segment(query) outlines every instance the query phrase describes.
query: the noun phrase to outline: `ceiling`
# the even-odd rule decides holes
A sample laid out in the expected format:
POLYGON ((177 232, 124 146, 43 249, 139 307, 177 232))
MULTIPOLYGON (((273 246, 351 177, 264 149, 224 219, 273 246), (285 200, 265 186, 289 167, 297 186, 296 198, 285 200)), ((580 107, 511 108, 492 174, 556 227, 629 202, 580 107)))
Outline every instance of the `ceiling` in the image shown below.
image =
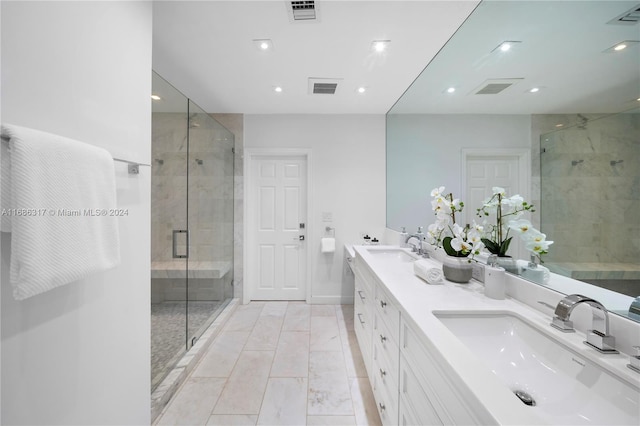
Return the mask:
POLYGON ((640 43, 628 43, 628 47, 620 51, 612 51, 611 47, 625 40, 640 41, 640 23, 631 24, 609 23, 616 17, 640 6, 640 1, 608 1, 486 1, 481 3, 460 29, 393 108, 393 113, 433 113, 539 114, 584 113, 613 113, 638 108, 640 95, 640 43), (475 93, 487 80, 511 79, 516 83, 496 95, 475 93), (502 52, 495 47, 507 40, 520 42, 507 52, 502 52), (456 89, 454 93, 446 93, 449 86, 456 89), (528 91, 535 87, 540 89, 535 94, 528 91))
POLYGON ((640 43, 634 44, 621 54, 604 51, 621 40, 640 40, 640 25, 610 25, 608 21, 638 5, 638 1, 485 1, 478 6, 479 1, 315 1, 318 20, 293 22, 285 0, 237 1, 155 1, 154 9, 153 68, 161 75, 208 112, 258 114, 293 113, 338 114, 361 113, 385 114, 402 97, 392 111, 406 113, 479 113, 516 114, 580 112, 617 112, 635 107, 640 93, 640 43), (487 80, 514 78, 517 84, 497 95, 476 95, 474 90, 487 80), (339 78, 336 95, 309 94, 308 78, 339 78), (521 41, 507 54, 491 51, 505 40, 521 41), (372 40, 390 40, 388 51, 379 54, 371 49, 372 40), (272 39, 273 50, 265 53, 256 47, 254 39, 272 39), (457 89, 453 96, 445 92, 451 85, 457 89), (537 94, 527 93, 533 86, 541 87, 537 94), (363 95, 356 91, 361 85, 368 89, 363 95), (282 86, 283 92, 275 93, 274 86, 282 86))
POLYGON ((316 21, 292 21, 285 0, 241 1, 154 1, 153 69, 208 112, 258 114, 290 113, 339 114, 360 113, 385 114, 474 9, 479 1, 315 1, 318 17, 316 21), (336 95, 308 94, 308 78, 340 78, 336 95), (259 51, 253 39, 272 39, 273 50, 268 52, 259 51), (390 40, 387 52, 378 53, 371 49, 373 40, 390 40), (367 88, 364 94, 357 93, 357 89, 363 86, 367 88), (273 89, 280 85, 284 90, 277 94, 273 89))

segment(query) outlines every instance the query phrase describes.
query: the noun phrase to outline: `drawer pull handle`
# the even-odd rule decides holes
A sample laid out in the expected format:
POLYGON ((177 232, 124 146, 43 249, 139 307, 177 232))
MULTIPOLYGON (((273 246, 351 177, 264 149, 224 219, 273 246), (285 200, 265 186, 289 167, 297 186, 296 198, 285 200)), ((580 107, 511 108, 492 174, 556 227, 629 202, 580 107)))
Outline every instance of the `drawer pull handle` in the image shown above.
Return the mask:
POLYGON ((365 324, 365 321, 362 320, 362 314, 360 313, 357 314, 359 320, 362 326, 363 325, 365 324))
POLYGON ((381 343, 384 343, 387 339, 385 336, 381 335, 380 336, 381 343))
POLYGON ((385 308, 387 304, 385 301, 381 300, 380 299, 380 304, 382 308, 385 308))
POLYGON ((381 377, 384 377, 386 375, 386 371, 385 371, 382 369, 380 369, 380 373, 381 377))
POLYGON ((366 298, 362 295, 362 291, 358 291, 358 293, 362 301, 364 301, 366 298))
POLYGON ((379 402, 379 407, 381 412, 385 410, 386 408, 384 404, 380 403, 379 402))

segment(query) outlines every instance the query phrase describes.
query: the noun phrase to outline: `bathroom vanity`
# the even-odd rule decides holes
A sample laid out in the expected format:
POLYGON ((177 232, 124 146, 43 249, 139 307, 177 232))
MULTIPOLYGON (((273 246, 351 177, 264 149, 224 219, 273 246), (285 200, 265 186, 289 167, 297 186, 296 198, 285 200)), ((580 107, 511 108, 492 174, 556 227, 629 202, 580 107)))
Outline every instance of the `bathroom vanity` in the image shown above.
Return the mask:
MULTIPOLYGON (((628 367, 633 345, 640 345, 640 324, 611 314, 611 334, 616 335, 619 354, 602 354, 582 342, 593 315, 589 306, 578 306, 572 316, 577 333, 565 333, 550 326, 556 305, 565 296, 512 275, 506 278, 507 297, 504 301, 486 298, 482 284, 473 280, 466 285, 445 281, 431 285, 414 275, 413 266, 416 256, 407 249, 391 246, 354 246, 355 263, 354 327, 382 423, 388 425, 483 424, 640 424, 640 374, 628 367)), ((441 268, 439 261, 428 259, 434 268, 441 268)))

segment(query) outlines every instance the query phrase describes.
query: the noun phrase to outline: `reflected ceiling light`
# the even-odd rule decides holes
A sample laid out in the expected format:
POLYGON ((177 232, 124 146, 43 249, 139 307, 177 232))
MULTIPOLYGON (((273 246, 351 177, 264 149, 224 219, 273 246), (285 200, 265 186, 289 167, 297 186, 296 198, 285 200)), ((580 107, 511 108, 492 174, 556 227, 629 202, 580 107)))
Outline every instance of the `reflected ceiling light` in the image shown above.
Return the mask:
POLYGON ((640 41, 636 40, 626 40, 619 42, 604 51, 605 52, 621 52, 627 50, 632 47, 640 43, 640 41))
POLYGON ((359 87, 357 90, 358 93, 362 94, 366 92, 366 87, 359 87))
POLYGON ((151 96, 152 101, 153 100, 161 100, 161 97, 157 95, 153 94, 151 96))
POLYGON ((373 50, 379 53, 384 52, 387 48, 390 42, 390 40, 374 40, 372 43, 372 50, 373 50))
POLYGON ((558 124, 556 124, 555 127, 560 128, 558 127, 562 127, 565 125, 561 123, 558 124))
POLYGON ((523 42, 520 41, 503 41, 491 51, 493 52, 497 51, 502 52, 506 52, 510 51, 519 44, 523 42))
POLYGON ((273 49, 273 44, 271 40, 269 39, 254 39, 253 42, 254 44, 259 50, 264 51, 269 51, 273 49))
POLYGON ((280 93, 283 91, 282 87, 280 86, 275 86, 274 89, 275 92, 280 93))

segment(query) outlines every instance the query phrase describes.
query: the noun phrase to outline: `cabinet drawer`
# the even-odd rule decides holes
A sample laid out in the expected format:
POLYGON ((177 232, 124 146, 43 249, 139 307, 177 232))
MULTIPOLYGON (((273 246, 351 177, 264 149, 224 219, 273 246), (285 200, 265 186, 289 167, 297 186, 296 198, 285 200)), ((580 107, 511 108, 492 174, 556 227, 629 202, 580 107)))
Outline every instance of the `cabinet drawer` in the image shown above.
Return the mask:
POLYGON ((385 386, 386 388, 394 390, 394 395, 397 395, 398 389, 398 375, 399 367, 397 364, 393 364, 391 360, 386 356, 385 350, 381 348, 381 343, 373 341, 372 350, 373 350, 372 357, 373 358, 371 375, 377 377, 378 379, 377 383, 381 386, 385 386))
POLYGON ((400 312, 392 301, 392 299, 382 285, 375 285, 375 310, 380 314, 380 318, 384 321, 387 327, 394 337, 394 340, 398 341, 399 330, 400 312))
POLYGON ((410 416, 415 421, 414 425, 444 425, 441 420, 431 402, 420 385, 418 380, 403 356, 400 356, 400 398, 401 404, 409 408, 410 416))
POLYGON ((398 425, 398 393, 397 386, 394 388, 390 388, 382 383, 379 375, 373 375, 373 388, 374 396, 379 415, 383 425, 398 425))
POLYGON ((398 332, 393 332, 388 328, 386 323, 383 320, 380 313, 376 310, 374 314, 374 319, 372 339, 375 345, 379 346, 380 350, 389 361, 389 363, 394 369, 396 377, 397 375, 399 360, 398 332))

